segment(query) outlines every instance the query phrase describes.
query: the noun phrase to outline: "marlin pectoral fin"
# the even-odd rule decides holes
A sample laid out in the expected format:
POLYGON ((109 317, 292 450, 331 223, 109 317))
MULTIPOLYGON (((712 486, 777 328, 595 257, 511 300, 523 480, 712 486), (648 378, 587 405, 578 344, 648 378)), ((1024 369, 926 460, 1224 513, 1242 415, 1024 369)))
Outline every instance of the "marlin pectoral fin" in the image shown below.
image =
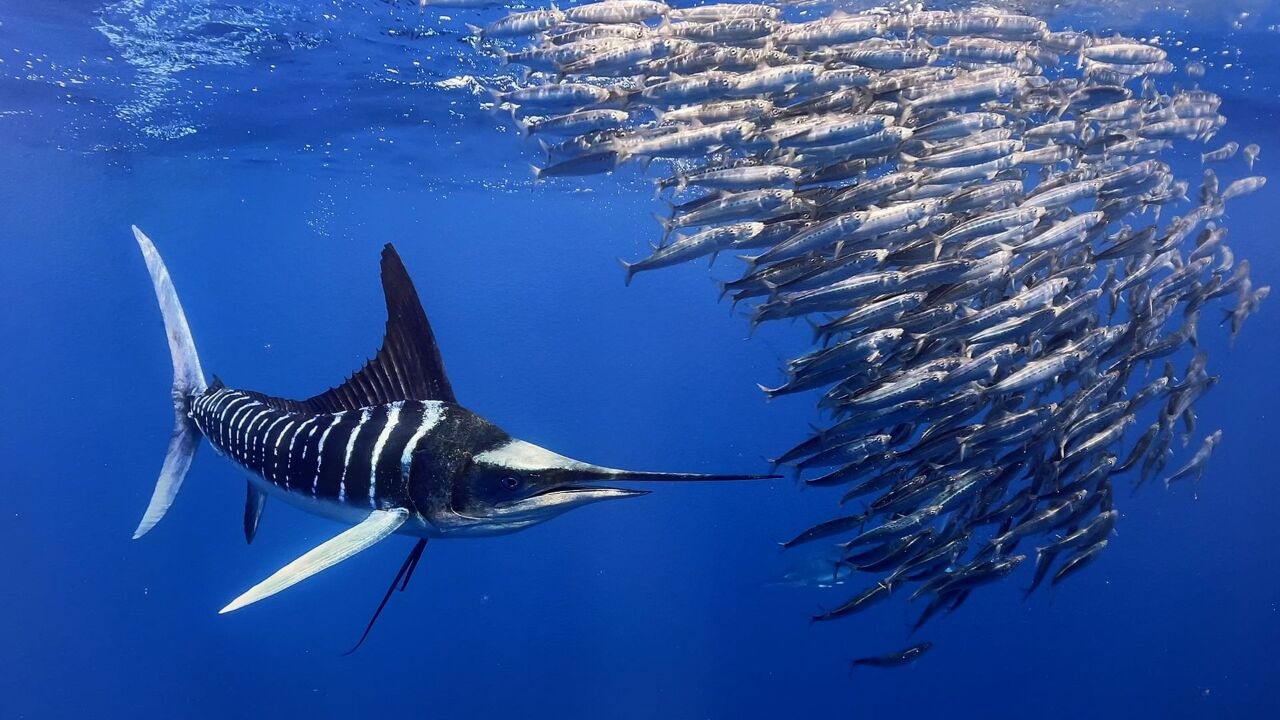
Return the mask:
POLYGON ((374 625, 399 585, 399 591, 403 592, 406 588, 426 546, 427 538, 421 538, 415 545, 405 560, 388 588, 358 641, 352 648, 342 655, 346 656, 352 654, 360 648, 369 635, 374 625))
POLYGON ((396 531, 407 519, 408 511, 402 507, 389 510, 375 510, 356 526, 350 528, 306 553, 249 590, 220 610, 218 614, 224 614, 271 596, 366 549, 396 531))

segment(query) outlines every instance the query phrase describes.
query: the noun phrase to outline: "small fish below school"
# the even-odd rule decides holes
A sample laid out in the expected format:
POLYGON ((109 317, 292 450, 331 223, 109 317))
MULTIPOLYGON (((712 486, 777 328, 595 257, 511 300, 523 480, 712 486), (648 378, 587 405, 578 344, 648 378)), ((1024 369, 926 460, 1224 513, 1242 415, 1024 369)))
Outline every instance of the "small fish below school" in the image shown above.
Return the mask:
POLYGON ((388 316, 383 344, 373 359, 341 385, 302 401, 228 387, 218 379, 207 382, 189 326, 166 266, 148 236, 133 227, 161 308, 173 364, 174 427, 155 491, 133 538, 140 538, 154 528, 173 503, 202 439, 249 474, 244 514, 245 538, 252 542, 268 496, 352 527, 308 552, 227 604, 222 614, 265 599, 372 546, 394 533, 419 538, 374 616, 375 620, 398 583, 407 582, 428 539, 509 534, 595 502, 645 495, 647 491, 596 485, 600 482, 668 482, 760 479, 778 476, 628 471, 584 463, 516 438, 457 403, 429 323, 400 257, 389 243, 382 252, 381 271, 388 316))
POLYGON ((897 652, 880 656, 865 657, 852 660, 850 666, 850 671, 860 666, 876 667, 883 668, 905 665, 913 662, 932 648, 932 643, 926 641, 897 652))

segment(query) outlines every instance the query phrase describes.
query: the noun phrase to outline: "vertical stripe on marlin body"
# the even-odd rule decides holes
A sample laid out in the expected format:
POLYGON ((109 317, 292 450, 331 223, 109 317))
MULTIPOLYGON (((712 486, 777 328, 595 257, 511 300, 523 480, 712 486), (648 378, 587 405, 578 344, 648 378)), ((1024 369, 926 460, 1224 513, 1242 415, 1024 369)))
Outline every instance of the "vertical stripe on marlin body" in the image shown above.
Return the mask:
POLYGON ((394 533, 420 538, 374 615, 374 621, 397 584, 404 589, 428 538, 506 534, 537 524, 575 508, 600 501, 645 495, 647 491, 595 485, 603 481, 639 482, 759 479, 778 476, 637 472, 580 462, 514 437, 457 403, 430 326, 415 289, 395 249, 388 243, 381 254, 381 273, 387 316, 383 345, 370 361, 343 383, 306 400, 293 400, 226 386, 219 378, 207 383, 189 326, 166 266, 149 238, 136 227, 132 228, 149 271, 165 325, 173 367, 174 428, 152 499, 133 537, 148 533, 172 505, 202 438, 248 474, 244 518, 245 539, 252 541, 268 496, 353 526, 313 549, 224 606, 225 613, 270 596, 357 553, 394 533))

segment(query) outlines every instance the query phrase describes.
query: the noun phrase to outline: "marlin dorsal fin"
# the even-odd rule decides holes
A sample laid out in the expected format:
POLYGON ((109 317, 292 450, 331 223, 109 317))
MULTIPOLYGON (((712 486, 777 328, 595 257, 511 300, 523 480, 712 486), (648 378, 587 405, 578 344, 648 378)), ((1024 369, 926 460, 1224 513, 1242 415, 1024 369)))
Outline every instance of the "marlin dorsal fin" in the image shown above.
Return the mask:
POLYGON ((330 413, 408 400, 456 402, 435 338, 414 286, 397 252, 391 244, 386 244, 381 255, 381 275, 387 309, 386 328, 382 347, 366 365, 341 384, 307 400, 295 401, 263 397, 267 402, 284 410, 322 413, 330 413))

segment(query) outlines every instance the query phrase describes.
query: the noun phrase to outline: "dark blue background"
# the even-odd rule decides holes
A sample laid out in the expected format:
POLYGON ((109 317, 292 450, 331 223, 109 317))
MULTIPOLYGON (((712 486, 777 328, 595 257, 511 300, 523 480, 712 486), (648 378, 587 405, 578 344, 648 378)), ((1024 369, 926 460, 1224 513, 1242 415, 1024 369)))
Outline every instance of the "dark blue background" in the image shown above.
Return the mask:
MULTIPOLYGON (((1123 519, 1107 553, 1079 578, 1022 603, 1028 572, 977 594, 959 613, 923 631, 936 647, 911 668, 846 674, 846 659, 903 648, 916 608, 900 597, 852 620, 809 626, 808 613, 854 592, 770 586, 789 566, 774 543, 833 513, 835 494, 798 491, 791 481, 661 488, 648 498, 593 506, 513 537, 431 543, 409 592, 396 598, 364 650, 342 658, 412 541, 397 537, 269 601, 225 617, 215 612, 231 598, 340 528, 274 502, 252 547, 240 535, 243 477, 205 448, 168 517, 142 541, 128 539, 147 501, 169 431, 169 363, 154 297, 127 227, 137 222, 165 253, 207 367, 233 385, 304 397, 339 381, 377 348, 383 317, 376 271, 378 248, 394 241, 418 283, 460 400, 516 435, 582 459, 631 468, 753 473, 815 420, 808 396, 766 403, 753 384, 776 381, 778 361, 808 341, 801 327, 778 327, 746 340, 745 322, 716 300, 704 263, 640 276, 626 289, 615 257, 640 257, 655 232, 651 191, 636 175, 534 186, 524 168, 535 156, 468 94, 429 85, 478 63, 454 34, 406 44, 387 27, 458 28, 459 23, 369 1, 302 8, 302 19, 269 5, 279 35, 248 45, 240 64, 192 66, 167 73, 158 104, 142 119, 120 109, 146 94, 148 75, 96 31, 94 5, 42 10, 0 1, 0 339, 0 488, 0 718, 125 717, 918 717, 1276 717, 1275 649, 1280 639, 1275 416, 1280 329, 1272 299, 1231 350, 1211 314, 1200 335, 1223 382, 1200 405, 1201 428, 1226 435, 1196 498, 1190 485, 1119 496, 1123 519), (189 126, 197 132, 166 141, 145 130, 189 126), (308 33, 320 39, 302 50, 281 39, 308 33)), ((1193 36, 1183 20, 1187 46, 1239 51, 1213 60, 1207 86, 1227 88, 1228 139, 1262 142, 1264 174, 1277 144, 1275 31, 1236 31, 1216 14, 1193 36)), ((1273 186, 1231 206, 1229 242, 1262 284, 1280 279, 1273 186)), ((175 14, 183 3, 143 3, 175 14)))

